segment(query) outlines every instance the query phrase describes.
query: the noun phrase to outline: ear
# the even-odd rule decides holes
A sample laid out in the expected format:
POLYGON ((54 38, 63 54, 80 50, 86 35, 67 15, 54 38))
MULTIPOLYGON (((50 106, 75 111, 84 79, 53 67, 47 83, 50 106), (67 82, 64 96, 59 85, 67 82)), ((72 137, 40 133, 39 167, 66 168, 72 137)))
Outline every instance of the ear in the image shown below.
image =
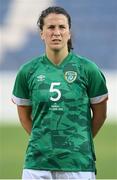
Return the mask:
POLYGON ((40 36, 43 41, 44 39, 44 35, 42 30, 40 30, 40 36))
POLYGON ((71 31, 69 29, 69 39, 71 39, 71 31))

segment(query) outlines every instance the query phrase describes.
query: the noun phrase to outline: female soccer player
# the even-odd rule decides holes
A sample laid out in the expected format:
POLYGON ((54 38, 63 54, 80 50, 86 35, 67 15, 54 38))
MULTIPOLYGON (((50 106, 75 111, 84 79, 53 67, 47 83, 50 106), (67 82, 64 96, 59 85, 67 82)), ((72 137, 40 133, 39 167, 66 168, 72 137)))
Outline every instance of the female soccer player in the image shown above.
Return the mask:
POLYGON ((29 134, 29 143, 27 148, 23 172, 22 179, 95 179, 95 174, 96 170, 95 163, 95 154, 94 150, 93 139, 96 135, 106 119, 106 102, 108 95, 108 93, 104 76, 98 67, 91 61, 72 52, 71 29, 71 19, 66 10, 60 7, 49 7, 42 12, 38 20, 37 24, 40 29, 40 35, 45 45, 45 54, 33 59, 22 66, 18 72, 14 86, 12 99, 17 106, 20 121, 23 127, 29 134))

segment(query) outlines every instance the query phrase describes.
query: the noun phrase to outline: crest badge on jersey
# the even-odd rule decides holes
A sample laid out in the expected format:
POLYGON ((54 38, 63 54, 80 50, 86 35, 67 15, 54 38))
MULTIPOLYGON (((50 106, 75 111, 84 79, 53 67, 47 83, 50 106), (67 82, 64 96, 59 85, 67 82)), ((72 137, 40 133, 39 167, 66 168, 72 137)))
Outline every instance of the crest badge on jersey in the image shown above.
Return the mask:
POLYGON ((77 72, 73 71, 68 71, 66 72, 65 73, 65 79, 68 83, 72 83, 76 80, 77 76, 77 72))

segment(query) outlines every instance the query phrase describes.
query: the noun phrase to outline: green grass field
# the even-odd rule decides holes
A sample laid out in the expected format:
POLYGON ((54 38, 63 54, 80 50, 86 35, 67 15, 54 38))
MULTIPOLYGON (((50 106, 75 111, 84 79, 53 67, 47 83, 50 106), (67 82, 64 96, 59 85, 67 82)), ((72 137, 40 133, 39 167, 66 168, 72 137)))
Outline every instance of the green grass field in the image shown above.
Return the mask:
MULTIPOLYGON (((14 125, 6 126, 1 125, 0 128, 0 179, 20 179, 21 177, 23 162, 25 152, 28 140, 28 136, 23 129, 23 128, 14 125)), ((98 172, 97 179, 117 179, 117 125, 115 124, 105 124, 95 139, 95 146, 97 157, 97 166, 98 172)))

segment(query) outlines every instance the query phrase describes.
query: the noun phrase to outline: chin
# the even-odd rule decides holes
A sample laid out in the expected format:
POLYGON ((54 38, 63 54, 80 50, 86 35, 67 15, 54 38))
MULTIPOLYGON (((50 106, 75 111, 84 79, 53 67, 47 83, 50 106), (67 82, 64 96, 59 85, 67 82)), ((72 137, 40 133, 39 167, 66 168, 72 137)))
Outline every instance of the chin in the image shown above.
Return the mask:
POLYGON ((62 49, 59 47, 51 47, 51 50, 56 51, 60 51, 62 49))

